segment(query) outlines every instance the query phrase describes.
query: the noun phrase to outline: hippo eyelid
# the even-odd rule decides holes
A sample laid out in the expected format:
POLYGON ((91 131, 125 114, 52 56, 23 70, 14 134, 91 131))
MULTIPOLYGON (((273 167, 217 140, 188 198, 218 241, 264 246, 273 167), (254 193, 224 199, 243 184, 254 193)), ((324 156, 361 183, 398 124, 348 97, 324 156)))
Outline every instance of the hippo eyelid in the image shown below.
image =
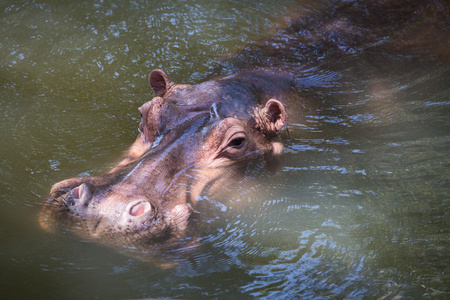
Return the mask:
POLYGON ((246 136, 245 133, 241 132, 239 132, 234 134, 233 134, 227 143, 227 147, 232 147, 237 148, 242 147, 246 140, 246 136))
POLYGON ((247 145, 246 141, 247 137, 244 131, 237 131, 230 134, 227 134, 227 138, 225 139, 221 150, 219 156, 223 157, 221 156, 227 157, 231 159, 236 159, 242 157, 244 154, 246 149, 247 149, 246 145, 247 145))

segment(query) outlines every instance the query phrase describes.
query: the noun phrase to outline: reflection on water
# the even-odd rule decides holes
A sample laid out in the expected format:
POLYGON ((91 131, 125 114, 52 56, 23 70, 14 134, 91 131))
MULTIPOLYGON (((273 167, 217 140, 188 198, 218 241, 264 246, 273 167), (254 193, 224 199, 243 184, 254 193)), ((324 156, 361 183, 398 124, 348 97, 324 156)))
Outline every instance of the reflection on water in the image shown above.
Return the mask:
MULTIPOLYGON (((187 298, 366 298, 447 298, 449 292, 449 214, 450 70, 442 48, 414 48, 413 52, 380 46, 366 57, 355 56, 355 60, 333 60, 302 69, 298 76, 304 99, 291 113, 291 125, 282 135, 286 150, 282 172, 238 188, 238 192, 218 198, 201 197, 194 223, 198 235, 182 247, 163 251, 160 256, 175 263, 172 268, 162 268, 70 236, 54 236, 43 233, 38 227, 37 216, 52 183, 68 177, 100 174, 109 168, 122 150, 134 140, 139 116, 137 108, 152 96, 146 84, 148 73, 154 68, 162 68, 178 82, 195 83, 213 74, 245 66, 242 59, 267 39, 274 23, 283 21, 282 16, 295 10, 304 13, 329 6, 305 1, 163 1, 157 2, 49 1, 41 2, 9 1, 0 5, 0 102, 2 118, 0 156, 0 232, 1 290, 6 297, 59 298, 145 298, 164 297, 187 298), (233 55, 245 43, 255 44, 233 55)), ((430 36, 426 43, 434 44, 430 36)), ((320 59, 320 54, 309 59, 320 59)))

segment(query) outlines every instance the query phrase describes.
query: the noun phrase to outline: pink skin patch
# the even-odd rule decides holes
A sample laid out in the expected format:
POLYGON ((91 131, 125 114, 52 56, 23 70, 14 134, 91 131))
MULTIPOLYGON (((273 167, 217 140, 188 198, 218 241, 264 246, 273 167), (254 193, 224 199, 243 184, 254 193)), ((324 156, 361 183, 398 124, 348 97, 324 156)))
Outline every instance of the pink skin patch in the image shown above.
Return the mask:
POLYGON ((73 188, 72 194, 73 198, 78 199, 80 198, 80 193, 79 189, 80 191, 80 186, 76 187, 74 190, 73 188))
POLYGON ((129 210, 129 214, 132 216, 139 216, 143 214, 150 209, 150 205, 148 202, 144 201, 142 201, 132 206, 129 210))

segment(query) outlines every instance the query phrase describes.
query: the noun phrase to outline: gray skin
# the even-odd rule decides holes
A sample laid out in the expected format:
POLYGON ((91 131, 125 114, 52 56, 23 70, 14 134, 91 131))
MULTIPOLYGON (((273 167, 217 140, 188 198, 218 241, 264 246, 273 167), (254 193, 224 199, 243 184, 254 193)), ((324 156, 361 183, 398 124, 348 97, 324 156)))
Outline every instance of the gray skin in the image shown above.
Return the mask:
POLYGON ((141 133, 116 167, 103 176, 67 179, 54 185, 40 215, 41 226, 48 231, 70 230, 81 236, 109 244, 132 246, 143 245, 177 239, 184 235, 197 197, 206 191, 211 194, 241 180, 246 172, 248 162, 258 158, 263 164, 269 164, 277 160, 284 149, 276 134, 286 125, 286 113, 283 103, 289 89, 281 74, 257 71, 225 77, 195 85, 176 85, 162 70, 154 70, 150 76, 150 84, 158 96, 138 108, 142 117, 139 127, 141 133))

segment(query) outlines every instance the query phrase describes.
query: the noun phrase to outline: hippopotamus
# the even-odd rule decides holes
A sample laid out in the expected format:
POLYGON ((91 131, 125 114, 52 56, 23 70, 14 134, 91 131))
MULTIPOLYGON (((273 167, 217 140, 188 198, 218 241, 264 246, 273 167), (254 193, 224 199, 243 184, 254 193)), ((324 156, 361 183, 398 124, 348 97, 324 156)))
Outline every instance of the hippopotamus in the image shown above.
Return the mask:
POLYGON ((165 241, 182 236, 185 231, 197 197, 206 189, 211 193, 218 188, 242 179, 248 162, 258 159, 262 162, 273 162, 284 150, 277 134, 286 124, 287 115, 284 103, 286 99, 288 87, 281 84, 283 75, 265 71, 236 74, 219 78, 194 85, 175 84, 162 70, 153 70, 150 75, 150 84, 156 94, 154 98, 140 107, 141 121, 139 125, 140 134, 119 163, 107 175, 67 179, 54 185, 51 190, 50 197, 40 214, 41 226, 52 232, 62 227, 70 229, 83 236, 106 243, 112 242, 132 246, 165 241))
POLYGON ((426 37, 435 33, 443 35, 442 24, 449 21, 439 2, 410 1, 406 10, 402 1, 351 1, 339 4, 328 11, 320 11, 292 20, 288 26, 267 39, 246 47, 232 59, 220 63, 212 79, 193 85, 175 84, 166 73, 158 69, 151 72, 149 82, 156 96, 139 108, 141 118, 138 137, 120 161, 109 173, 99 176, 67 179, 54 185, 40 215, 41 227, 55 232, 63 228, 71 230, 82 236, 106 243, 126 245, 146 245, 179 239, 185 235, 198 197, 205 193, 213 194, 241 181, 255 160, 266 170, 281 158, 283 147, 279 135, 288 121, 296 118, 307 101, 313 106, 314 95, 308 87, 303 74, 312 68, 326 70, 344 70, 348 75, 353 69, 355 78, 359 78, 358 65, 374 65, 373 72, 383 72, 383 66, 396 64, 396 53, 402 52, 413 57, 415 47, 428 48, 444 59, 448 59, 448 40, 441 43, 428 42, 426 37), (437 21, 428 26, 433 18, 437 21), (383 57, 376 53, 387 53, 383 57))

